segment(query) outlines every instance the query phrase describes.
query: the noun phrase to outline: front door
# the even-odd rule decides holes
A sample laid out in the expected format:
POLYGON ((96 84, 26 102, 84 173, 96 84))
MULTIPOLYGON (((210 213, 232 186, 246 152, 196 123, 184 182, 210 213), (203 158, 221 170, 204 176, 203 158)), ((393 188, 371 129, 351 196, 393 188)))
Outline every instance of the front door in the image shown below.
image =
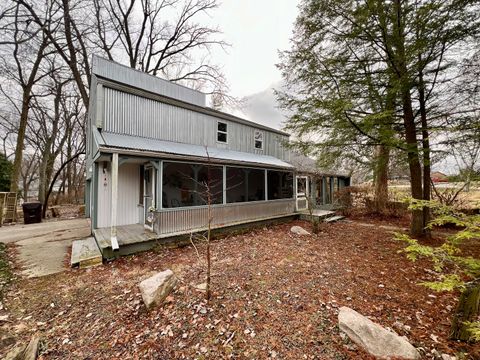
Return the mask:
POLYGON ((308 177, 306 176, 297 176, 296 179, 296 210, 299 211, 307 210, 308 208, 308 203, 307 199, 308 195, 308 177))
POLYGON ((156 209, 155 200, 155 169, 151 166, 145 166, 144 169, 144 227, 149 230, 153 231, 154 215, 152 210, 156 209))

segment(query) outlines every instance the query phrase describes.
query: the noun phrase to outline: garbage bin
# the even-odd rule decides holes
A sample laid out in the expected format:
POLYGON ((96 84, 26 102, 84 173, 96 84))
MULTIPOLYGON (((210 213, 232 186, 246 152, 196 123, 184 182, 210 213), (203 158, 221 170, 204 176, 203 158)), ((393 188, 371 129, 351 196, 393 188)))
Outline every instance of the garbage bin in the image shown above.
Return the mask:
POLYGON ((28 203, 24 203, 22 206, 23 208, 24 218, 24 223, 26 224, 39 223, 41 222, 42 212, 42 204, 39 202, 32 202, 28 203))

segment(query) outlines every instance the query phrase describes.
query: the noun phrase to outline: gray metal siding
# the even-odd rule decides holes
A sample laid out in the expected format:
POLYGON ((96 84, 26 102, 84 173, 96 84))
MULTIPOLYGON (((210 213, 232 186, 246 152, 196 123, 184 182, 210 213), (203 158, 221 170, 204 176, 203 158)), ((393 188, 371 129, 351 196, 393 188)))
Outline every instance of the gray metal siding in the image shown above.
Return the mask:
MULTIPOLYGON (((277 216, 293 214, 295 210, 295 200, 290 199, 280 200, 257 202, 216 205, 212 206, 212 227, 219 227, 231 225, 243 222, 256 220, 260 220, 277 216)), ((160 211, 156 213, 155 232, 160 235, 179 233, 183 233, 206 228, 208 224, 208 207, 191 207, 187 208, 160 211)))
POLYGON ((140 88, 154 93, 159 94, 179 100, 201 106, 205 106, 206 102, 206 95, 196 90, 162 79, 114 62, 95 56, 94 55, 92 73, 98 76, 116 81, 132 87, 140 88))
POLYGON ((282 146, 282 141, 287 141, 288 137, 264 130, 264 150, 254 148, 254 135, 255 127, 217 118, 212 116, 121 91, 105 87, 104 116, 104 125, 103 130, 109 132, 198 145, 205 145, 239 151, 273 156, 283 160, 289 161, 289 152, 282 146), (219 120, 226 123, 228 128, 228 144, 216 142, 217 130, 217 124, 219 120))

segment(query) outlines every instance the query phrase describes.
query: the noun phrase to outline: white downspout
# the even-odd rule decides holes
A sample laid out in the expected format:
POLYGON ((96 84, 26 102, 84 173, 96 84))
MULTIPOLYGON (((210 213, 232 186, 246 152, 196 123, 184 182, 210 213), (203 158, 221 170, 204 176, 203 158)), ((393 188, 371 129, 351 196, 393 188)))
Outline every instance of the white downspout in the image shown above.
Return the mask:
POLYGON ((119 248, 117 237, 117 211, 118 189, 118 175, 119 157, 118 153, 113 153, 112 160, 112 183, 111 206, 111 244, 112 250, 118 250, 119 248))

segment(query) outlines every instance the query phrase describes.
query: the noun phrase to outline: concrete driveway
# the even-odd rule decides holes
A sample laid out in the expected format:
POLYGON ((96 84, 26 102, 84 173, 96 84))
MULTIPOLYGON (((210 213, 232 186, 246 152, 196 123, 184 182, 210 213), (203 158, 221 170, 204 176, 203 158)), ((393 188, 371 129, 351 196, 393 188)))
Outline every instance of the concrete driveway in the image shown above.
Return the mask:
POLYGON ((0 242, 7 244, 16 244, 18 251, 18 260, 23 266, 22 274, 28 277, 38 277, 60 272, 65 270, 65 259, 73 240, 82 239, 90 236, 90 228, 89 219, 60 220, 36 224, 4 226, 0 228, 0 242))

